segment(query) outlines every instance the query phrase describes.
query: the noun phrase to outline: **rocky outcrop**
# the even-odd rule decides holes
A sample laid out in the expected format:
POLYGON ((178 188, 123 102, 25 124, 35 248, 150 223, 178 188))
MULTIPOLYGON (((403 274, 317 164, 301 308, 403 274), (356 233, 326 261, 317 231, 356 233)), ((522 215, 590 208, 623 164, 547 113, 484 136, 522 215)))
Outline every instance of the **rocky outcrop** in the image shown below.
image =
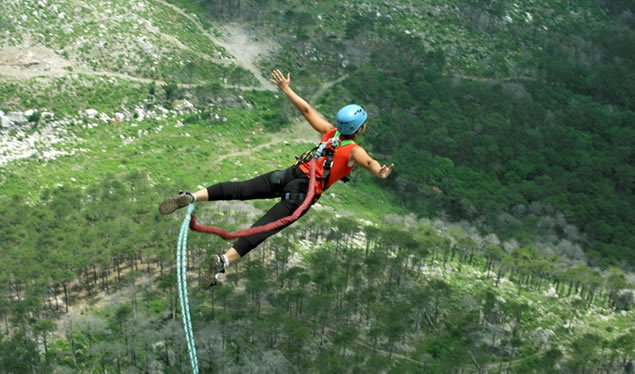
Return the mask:
POLYGON ((36 112, 35 110, 29 110, 24 112, 11 112, 7 114, 0 112, 0 121, 3 125, 0 129, 0 166, 12 161, 32 156, 47 160, 53 159, 61 155, 74 154, 75 151, 67 151, 56 149, 52 145, 65 141, 74 139, 74 136, 66 131, 66 126, 74 122, 69 119, 54 121, 54 114, 46 112, 39 112, 37 129, 35 131, 30 127, 26 125, 36 112))
POLYGON ((2 128, 9 127, 10 123, 8 118, 4 115, 4 112, 0 111, 0 128, 2 128))
POLYGON ((27 118, 23 112, 10 112, 6 114, 2 114, 0 111, 0 115, 3 128, 10 128, 22 125, 28 122, 27 118))
POLYGON ((556 335, 555 332, 550 329, 546 329, 541 327, 537 327, 531 334, 531 338, 534 344, 538 346, 542 346, 550 344, 554 336, 556 335))
POLYGON ((197 112, 197 111, 193 104, 191 103, 187 100, 173 100, 172 105, 173 109, 179 112, 186 113, 193 113, 197 112))
MULTIPOLYGON (((78 125, 83 129, 90 129, 107 124, 129 122, 132 127, 139 126, 135 123, 147 119, 165 120, 185 114, 201 112, 189 100, 177 100, 173 103, 174 109, 170 110, 147 101, 137 105, 130 109, 123 108, 119 111, 111 114, 101 112, 93 108, 78 111, 76 116, 56 120, 53 113, 37 109, 30 109, 23 112, 18 111, 6 113, 0 111, 0 166, 12 161, 30 157, 35 157, 47 160, 53 159, 61 155, 73 155, 77 150, 62 151, 52 146, 57 143, 75 140, 75 136, 66 130, 69 125, 78 125)), ((148 130, 139 130, 136 136, 120 136, 123 144, 130 144, 140 137, 148 135, 148 130)), ((224 122, 228 119, 212 112, 205 118, 214 122, 224 122)), ((156 127, 153 132, 162 132, 163 125, 156 127)), ((243 98, 236 98, 237 102, 246 102, 243 98)))

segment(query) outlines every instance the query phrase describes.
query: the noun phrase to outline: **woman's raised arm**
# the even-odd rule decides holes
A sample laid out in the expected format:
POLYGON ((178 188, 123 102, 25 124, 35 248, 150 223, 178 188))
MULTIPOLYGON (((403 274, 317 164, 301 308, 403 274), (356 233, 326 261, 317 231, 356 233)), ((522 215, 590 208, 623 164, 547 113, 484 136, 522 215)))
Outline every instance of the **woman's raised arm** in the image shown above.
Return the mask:
POLYGON ((271 73, 271 82, 277 85, 280 89, 289 99, 315 130, 322 134, 324 134, 335 127, 327 121, 307 102, 290 88, 290 72, 285 79, 284 75, 277 69, 271 73))

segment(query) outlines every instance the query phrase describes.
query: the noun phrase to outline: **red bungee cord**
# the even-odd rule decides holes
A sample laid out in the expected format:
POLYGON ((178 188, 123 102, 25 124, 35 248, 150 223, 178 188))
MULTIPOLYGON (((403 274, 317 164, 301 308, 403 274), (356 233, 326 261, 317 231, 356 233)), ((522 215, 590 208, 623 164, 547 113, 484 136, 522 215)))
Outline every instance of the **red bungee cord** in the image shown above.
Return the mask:
POLYGON ((307 210, 312 201, 315 194, 315 171, 317 160, 318 159, 312 158, 309 165, 310 169, 309 185, 307 194, 302 204, 290 215, 264 225, 249 228, 230 233, 218 227, 205 226, 196 224, 196 218, 193 213, 191 219, 189 226, 191 230, 217 235, 226 240, 230 240, 233 239, 271 231, 292 223, 298 219, 303 212, 307 210))

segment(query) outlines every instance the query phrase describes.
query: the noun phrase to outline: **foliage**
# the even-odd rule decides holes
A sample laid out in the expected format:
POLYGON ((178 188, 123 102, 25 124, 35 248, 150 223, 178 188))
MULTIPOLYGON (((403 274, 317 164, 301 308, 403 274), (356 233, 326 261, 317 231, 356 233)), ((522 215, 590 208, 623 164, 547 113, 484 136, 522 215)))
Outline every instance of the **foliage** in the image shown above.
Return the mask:
MULTIPOLYGON (((428 47, 429 43, 421 34, 403 32, 402 28, 388 26, 372 13, 351 17, 346 29, 352 38, 363 28, 369 56, 343 84, 345 90, 325 97, 324 110, 334 112, 344 99, 370 104, 371 124, 368 133, 371 149, 387 156, 396 164, 393 191, 413 210, 424 216, 447 214, 453 220, 486 218, 487 229, 494 229, 506 239, 518 231, 497 220, 501 213, 517 212, 533 205, 546 204, 565 214, 567 220, 579 227, 590 238, 584 245, 594 264, 605 266, 612 264, 633 265, 635 261, 630 250, 629 228, 635 225, 632 209, 623 209, 634 205, 633 190, 635 174, 632 169, 632 153, 626 144, 634 140, 630 125, 633 121, 633 80, 635 33, 632 29, 610 23, 597 23, 581 31, 587 43, 570 33, 580 25, 573 22, 564 29, 542 36, 546 48, 536 48, 537 40, 526 40, 527 34, 514 33, 504 36, 521 44, 530 43, 531 59, 522 63, 537 71, 534 78, 487 79, 455 73, 445 48, 428 47), (592 64, 591 55, 601 56, 592 64)), ((480 4, 471 2, 465 9, 478 21, 486 14, 498 18, 510 11, 503 2, 488 2, 480 4)), ((548 232, 538 230, 534 235, 528 226, 526 242, 531 242, 548 232)), ((502 33, 482 29, 502 40, 502 33)), ((515 220, 525 220, 526 213, 516 213, 515 220)))
MULTIPOLYGON (((455 257, 454 241, 425 223, 404 229, 389 225, 364 227, 348 217, 335 218, 332 226, 319 225, 329 213, 319 211, 270 240, 229 269, 225 279, 209 293, 195 288, 209 252, 217 250, 208 236, 191 235, 189 242, 191 304, 202 369, 218 367, 246 370, 257 361, 275 371, 324 369, 333 372, 381 367, 388 371, 421 370, 440 373, 473 367, 509 365, 519 372, 553 372, 556 363, 577 371, 616 365, 612 357, 632 357, 628 329, 633 312, 610 315, 613 293, 624 286, 624 276, 616 268, 606 279, 582 265, 563 272, 549 271, 541 254, 531 247, 516 249, 511 263, 499 246, 479 246, 455 229, 451 234, 462 238, 455 257), (559 331, 546 349, 536 349, 533 336, 537 327, 559 331), (543 296, 542 289, 556 286, 557 296, 543 296), (591 321, 586 327, 571 327, 576 319, 591 321), (603 325, 598 325, 597 313, 609 313, 603 325), (565 345, 571 353, 566 358, 555 347, 565 345), (299 248, 298 243, 312 243, 308 250, 299 248), (595 342, 603 340, 603 354, 595 342), (360 231, 367 234, 359 241, 360 231)), ((13 295, 0 304, 0 316, 7 320, 11 333, 0 341, 2 351, 14 350, 20 344, 17 356, 3 355, 3 366, 17 371, 61 366, 81 371, 94 366, 104 371, 153 367, 177 371, 187 370, 188 360, 180 322, 170 238, 176 235, 178 222, 146 209, 165 188, 151 189, 147 175, 137 172, 121 176, 110 175, 81 193, 79 189, 64 187, 43 192, 41 204, 32 207, 17 199, 0 204, 1 236, 6 239, 0 260, 4 265, 0 277, 7 280, 3 294, 13 295), (62 313, 83 294, 94 295, 116 292, 115 302, 80 319, 69 313, 58 328, 47 316, 62 313), (61 340, 52 336, 58 329, 64 332, 61 340), (42 342, 48 354, 34 350, 42 342), (52 294, 55 301, 42 302, 52 294)), ((217 216, 217 224, 227 226, 233 218, 217 216)), ((199 206, 198 214, 206 220, 210 211, 199 206)))
MULTIPOLYGON (((217 239, 192 234, 190 241, 190 296, 202 372, 501 372, 534 373, 619 371, 633 356, 633 310, 621 310, 619 295, 631 286, 619 266, 601 272, 586 265, 566 266, 537 250, 537 237, 573 239, 557 249, 560 256, 584 242, 594 265, 633 263, 630 239, 633 223, 633 74, 633 23, 628 1, 557 2, 452 1, 390 2, 203 1, 169 2, 197 15, 206 32, 214 33, 210 19, 249 21, 278 35, 283 45, 274 63, 288 66, 300 94, 312 94, 322 82, 348 73, 347 79, 331 88, 315 106, 323 113, 334 113, 342 102, 363 102, 372 117, 364 146, 383 161, 397 164, 392 179, 376 183, 369 175, 357 173, 350 184, 335 186, 303 220, 269 240, 229 270, 219 286, 206 293, 195 288, 210 255, 228 246, 217 239), (495 230, 506 243, 457 229, 439 230, 436 221, 395 222, 390 213, 405 213, 406 208, 423 216, 483 222, 482 231, 495 230), (363 227, 345 211, 380 224, 363 227)), ((265 92, 238 92, 221 87, 219 77, 245 84, 255 83, 242 69, 210 64, 206 57, 222 55, 189 19, 162 4, 153 4, 159 31, 183 41, 190 49, 165 54, 152 74, 153 60, 140 59, 138 75, 158 81, 151 84, 83 75, 0 84, 0 106, 3 111, 37 109, 29 120, 43 122, 40 112, 51 111, 61 118, 92 108, 108 114, 139 103, 169 106, 174 99, 187 97, 202 111, 161 120, 148 119, 84 128, 81 119, 67 126, 78 138, 60 146, 81 149, 76 155, 47 161, 34 157, 5 165, 0 176, 0 367, 9 372, 188 372, 189 366, 175 285, 173 243, 179 220, 157 215, 156 202, 180 188, 191 189, 284 167, 309 144, 275 142, 294 112, 284 98, 265 92), (106 307, 80 307, 104 297, 106 307), (214 104, 221 97, 233 105, 214 104), (259 148, 238 156, 247 146, 259 148)), ((66 57, 79 36, 100 32, 92 20, 70 34, 55 32, 61 20, 49 19, 33 40, 61 47, 66 57)), ((235 214, 219 204, 197 207, 201 220, 233 228, 253 222, 253 215, 235 214)), ((91 68, 124 67, 121 59, 85 61, 91 68)), ((74 57, 81 60, 96 53, 90 46, 81 46, 74 57)), ((11 33, 17 27, 2 14, 0 22, 11 33)), ((269 201, 253 204, 258 209, 267 209, 269 201)), ((131 32, 133 25, 123 22, 122 31, 131 32)), ((113 0, 119 9, 130 4, 113 0)), ((71 15, 68 3, 59 6, 71 15)))

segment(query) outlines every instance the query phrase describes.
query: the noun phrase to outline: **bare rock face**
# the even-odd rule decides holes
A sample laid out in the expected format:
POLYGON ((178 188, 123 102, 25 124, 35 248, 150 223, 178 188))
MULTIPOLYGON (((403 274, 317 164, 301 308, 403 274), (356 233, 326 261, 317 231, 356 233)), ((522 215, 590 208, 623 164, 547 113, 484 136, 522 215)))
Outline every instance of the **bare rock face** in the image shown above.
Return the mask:
POLYGON ((15 125, 21 125, 27 123, 28 121, 24 113, 20 112, 10 112, 4 116, 2 122, 4 127, 5 121, 7 124, 6 128, 7 127, 11 127, 15 125))
POLYGON ((7 47, 5 48, 0 48, 0 75, 4 75, 21 78, 28 78, 45 73, 50 76, 56 76, 66 74, 67 72, 66 68, 72 65, 71 62, 57 55, 54 50, 43 47, 7 47))
POLYGON ((115 115, 114 116, 113 121, 117 122, 121 122, 125 119, 125 115, 122 113, 117 112, 113 114, 115 115))
POLYGON ((179 111, 185 113, 192 113, 196 112, 196 109, 193 104, 186 100, 175 100, 172 104, 174 110, 179 111))
POLYGON ((0 111, 0 128, 8 128, 10 123, 9 122, 8 118, 6 117, 5 116, 4 112, 0 111))
POLYGON ((47 160, 55 159, 57 156, 69 154, 73 155, 75 151, 69 152, 56 149, 52 146, 63 141, 72 140, 73 135, 68 133, 65 127, 69 123, 66 120, 47 122, 54 117, 54 113, 44 112, 38 117, 41 125, 35 132, 28 131, 25 126, 29 121, 29 117, 40 111, 30 109, 24 112, 10 112, 6 114, 0 111, 0 167, 14 160, 22 159, 28 157, 34 156, 40 159, 47 160))
POLYGON ((93 119, 100 113, 96 110, 91 108, 92 109, 89 109, 85 110, 84 115, 88 117, 89 118, 93 119))
POLYGON ((550 344, 551 340, 555 336, 555 332, 550 329, 546 329, 541 327, 537 327, 531 334, 531 337, 535 344, 538 345, 546 345, 550 344))

